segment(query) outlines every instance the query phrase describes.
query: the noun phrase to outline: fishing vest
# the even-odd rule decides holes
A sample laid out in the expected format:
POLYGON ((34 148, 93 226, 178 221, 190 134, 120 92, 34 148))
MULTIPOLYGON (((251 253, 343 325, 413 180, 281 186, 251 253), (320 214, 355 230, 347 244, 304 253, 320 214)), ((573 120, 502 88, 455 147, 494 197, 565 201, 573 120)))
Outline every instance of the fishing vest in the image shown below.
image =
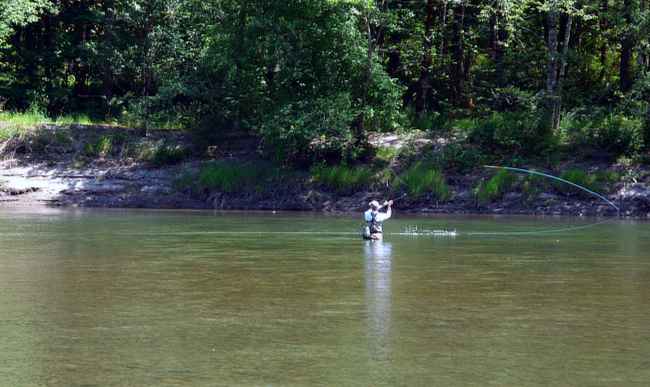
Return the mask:
POLYGON ((370 232, 370 234, 375 234, 384 232, 383 231, 382 224, 376 220, 376 217, 377 213, 372 213, 371 211, 371 220, 367 222, 367 226, 370 232))

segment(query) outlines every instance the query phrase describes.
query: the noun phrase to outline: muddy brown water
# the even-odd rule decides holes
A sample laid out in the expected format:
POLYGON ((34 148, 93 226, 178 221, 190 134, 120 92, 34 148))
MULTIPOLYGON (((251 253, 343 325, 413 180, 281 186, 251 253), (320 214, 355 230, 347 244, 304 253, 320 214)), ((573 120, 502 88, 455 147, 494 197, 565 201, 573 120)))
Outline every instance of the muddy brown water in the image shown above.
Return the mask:
POLYGON ((583 226, 592 220, 518 217, 438 217, 416 218, 399 216, 386 223, 384 242, 364 242, 357 237, 359 222, 354 216, 146 211, 2 210, 0 220, 0 386, 381 386, 484 386, 488 385, 519 386, 646 386, 650 384, 650 223, 613 220, 596 226, 554 233, 519 235, 466 235, 470 232, 513 232, 583 226), (457 237, 395 235, 414 224, 421 229, 457 228, 457 237))

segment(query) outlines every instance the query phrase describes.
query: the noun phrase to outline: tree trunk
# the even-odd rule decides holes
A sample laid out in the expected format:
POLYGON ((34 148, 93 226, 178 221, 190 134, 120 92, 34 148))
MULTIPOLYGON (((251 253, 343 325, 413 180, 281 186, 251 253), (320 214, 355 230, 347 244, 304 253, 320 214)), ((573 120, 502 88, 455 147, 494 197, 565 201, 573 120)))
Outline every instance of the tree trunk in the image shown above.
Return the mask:
POLYGON ((564 32, 562 52, 560 59, 559 72, 557 79, 555 94, 556 98, 554 99, 555 103, 552 118, 552 129, 555 130, 559 128, 561 116, 562 103, 562 99, 561 97, 563 81, 565 77, 568 57, 568 50, 571 36, 572 22, 572 15, 567 15, 564 27, 564 32))
POLYGON ((446 36, 447 17, 448 9, 448 0, 442 0, 442 3, 440 15, 440 25, 441 25, 440 29, 442 37, 440 44, 440 57, 445 57, 447 53, 447 46, 448 44, 446 36))
MULTIPOLYGON (((599 30, 600 36, 605 36, 609 25, 607 14, 609 9, 608 4, 608 0, 601 0, 600 7, 599 30)), ((607 39, 603 39, 603 43, 600 47, 600 53, 599 57, 601 66, 600 76, 599 77, 601 81, 605 79, 607 66, 607 52, 609 43, 607 39)))
POLYGON ((427 96, 430 92, 431 87, 430 74, 432 63, 433 34, 434 12, 434 0, 427 0, 425 27, 425 31, 423 45, 423 53, 420 68, 420 75, 417 86, 416 93, 415 109, 418 116, 422 117, 425 113, 427 109, 427 96))
POLYGON ((466 106, 465 92, 466 67, 464 40, 465 6, 464 2, 462 2, 454 8, 454 19, 452 37, 452 58, 450 71, 454 105, 458 106, 466 106))
POLYGON ((545 110, 546 108, 545 119, 546 123, 543 128, 549 132, 542 134, 546 136, 551 133, 557 128, 556 123, 559 123, 560 95, 557 94, 558 78, 559 74, 558 69, 559 65, 558 42, 558 30, 559 14, 557 10, 552 8, 547 12, 546 24, 548 32, 547 44, 548 56, 545 101, 545 110))
MULTIPOLYGON (((75 80, 74 91, 75 97, 83 96, 87 95, 87 84, 89 72, 85 56, 82 49, 86 42, 88 37, 88 22, 82 19, 82 20, 77 19, 74 28, 73 40, 75 48, 81 53, 76 55, 73 61, 73 72, 75 80)), ((79 3, 78 13, 82 14, 87 12, 86 6, 83 3, 79 3)))
POLYGON ((112 63, 110 59, 113 49, 114 33, 113 29, 114 25, 114 0, 105 0, 103 3, 104 18, 103 55, 103 68, 102 89, 106 107, 106 113, 110 115, 110 106, 113 93, 113 86, 114 80, 112 63))
POLYGON ((620 80, 620 88, 624 93, 631 89, 633 84, 632 65, 633 50, 635 45, 633 33, 631 30, 632 26, 632 6, 633 8, 632 0, 623 0, 624 8, 623 13, 624 27, 623 35, 621 39, 621 48, 619 74, 620 80))
MULTIPOLYGON (((638 55, 638 64, 642 71, 646 72, 650 71, 650 57, 645 49, 640 49, 638 55)), ((648 3, 647 5, 647 0, 641 0, 639 5, 639 9, 641 13, 645 13, 647 9, 648 3)))
POLYGON ((573 19, 571 15, 567 15, 565 19, 565 23, 562 27, 562 52, 558 52, 558 40, 560 16, 558 10, 551 8, 547 14, 547 25, 548 31, 547 48, 549 53, 549 57, 547 65, 546 98, 545 104, 546 112, 546 123, 545 128, 550 132, 546 133, 549 135, 559 127, 561 111, 561 104, 562 82, 565 76, 568 56, 568 49, 571 37, 572 21, 573 19))
POLYGON ((508 33, 504 25, 504 14, 501 2, 497 2, 497 7, 495 15, 495 34, 494 51, 495 73, 497 87, 504 87, 506 82, 505 75, 504 57, 505 55, 505 45, 508 37, 508 33))

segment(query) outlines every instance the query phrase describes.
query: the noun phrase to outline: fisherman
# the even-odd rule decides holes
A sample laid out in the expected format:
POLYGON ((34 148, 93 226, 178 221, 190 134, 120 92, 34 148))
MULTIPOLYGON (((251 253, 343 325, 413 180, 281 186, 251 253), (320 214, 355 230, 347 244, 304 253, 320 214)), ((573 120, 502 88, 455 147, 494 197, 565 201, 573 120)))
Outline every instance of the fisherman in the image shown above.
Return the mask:
POLYGON ((378 240, 382 239, 383 228, 382 223, 391 217, 393 201, 385 201, 383 205, 380 205, 378 201, 374 200, 369 203, 369 209, 364 214, 364 218, 366 225, 363 231, 363 239, 378 240), (380 210, 385 207, 387 212, 380 212, 380 210))

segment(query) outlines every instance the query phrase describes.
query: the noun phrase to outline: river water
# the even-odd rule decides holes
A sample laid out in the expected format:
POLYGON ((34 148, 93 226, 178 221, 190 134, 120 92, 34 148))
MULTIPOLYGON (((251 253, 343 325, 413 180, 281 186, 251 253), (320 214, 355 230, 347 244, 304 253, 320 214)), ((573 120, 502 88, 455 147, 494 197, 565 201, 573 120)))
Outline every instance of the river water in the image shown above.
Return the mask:
POLYGON ((646 386, 650 384, 650 223, 615 220, 596 226, 554 233, 495 234, 583 226, 591 221, 560 218, 499 217, 400 217, 386 223, 384 242, 364 242, 358 238, 359 221, 352 216, 146 211, 3 211, 0 221, 0 386, 297 386, 310 385, 339 386, 501 386, 646 386), (413 225, 423 229, 457 228, 458 236, 396 235, 413 225))

